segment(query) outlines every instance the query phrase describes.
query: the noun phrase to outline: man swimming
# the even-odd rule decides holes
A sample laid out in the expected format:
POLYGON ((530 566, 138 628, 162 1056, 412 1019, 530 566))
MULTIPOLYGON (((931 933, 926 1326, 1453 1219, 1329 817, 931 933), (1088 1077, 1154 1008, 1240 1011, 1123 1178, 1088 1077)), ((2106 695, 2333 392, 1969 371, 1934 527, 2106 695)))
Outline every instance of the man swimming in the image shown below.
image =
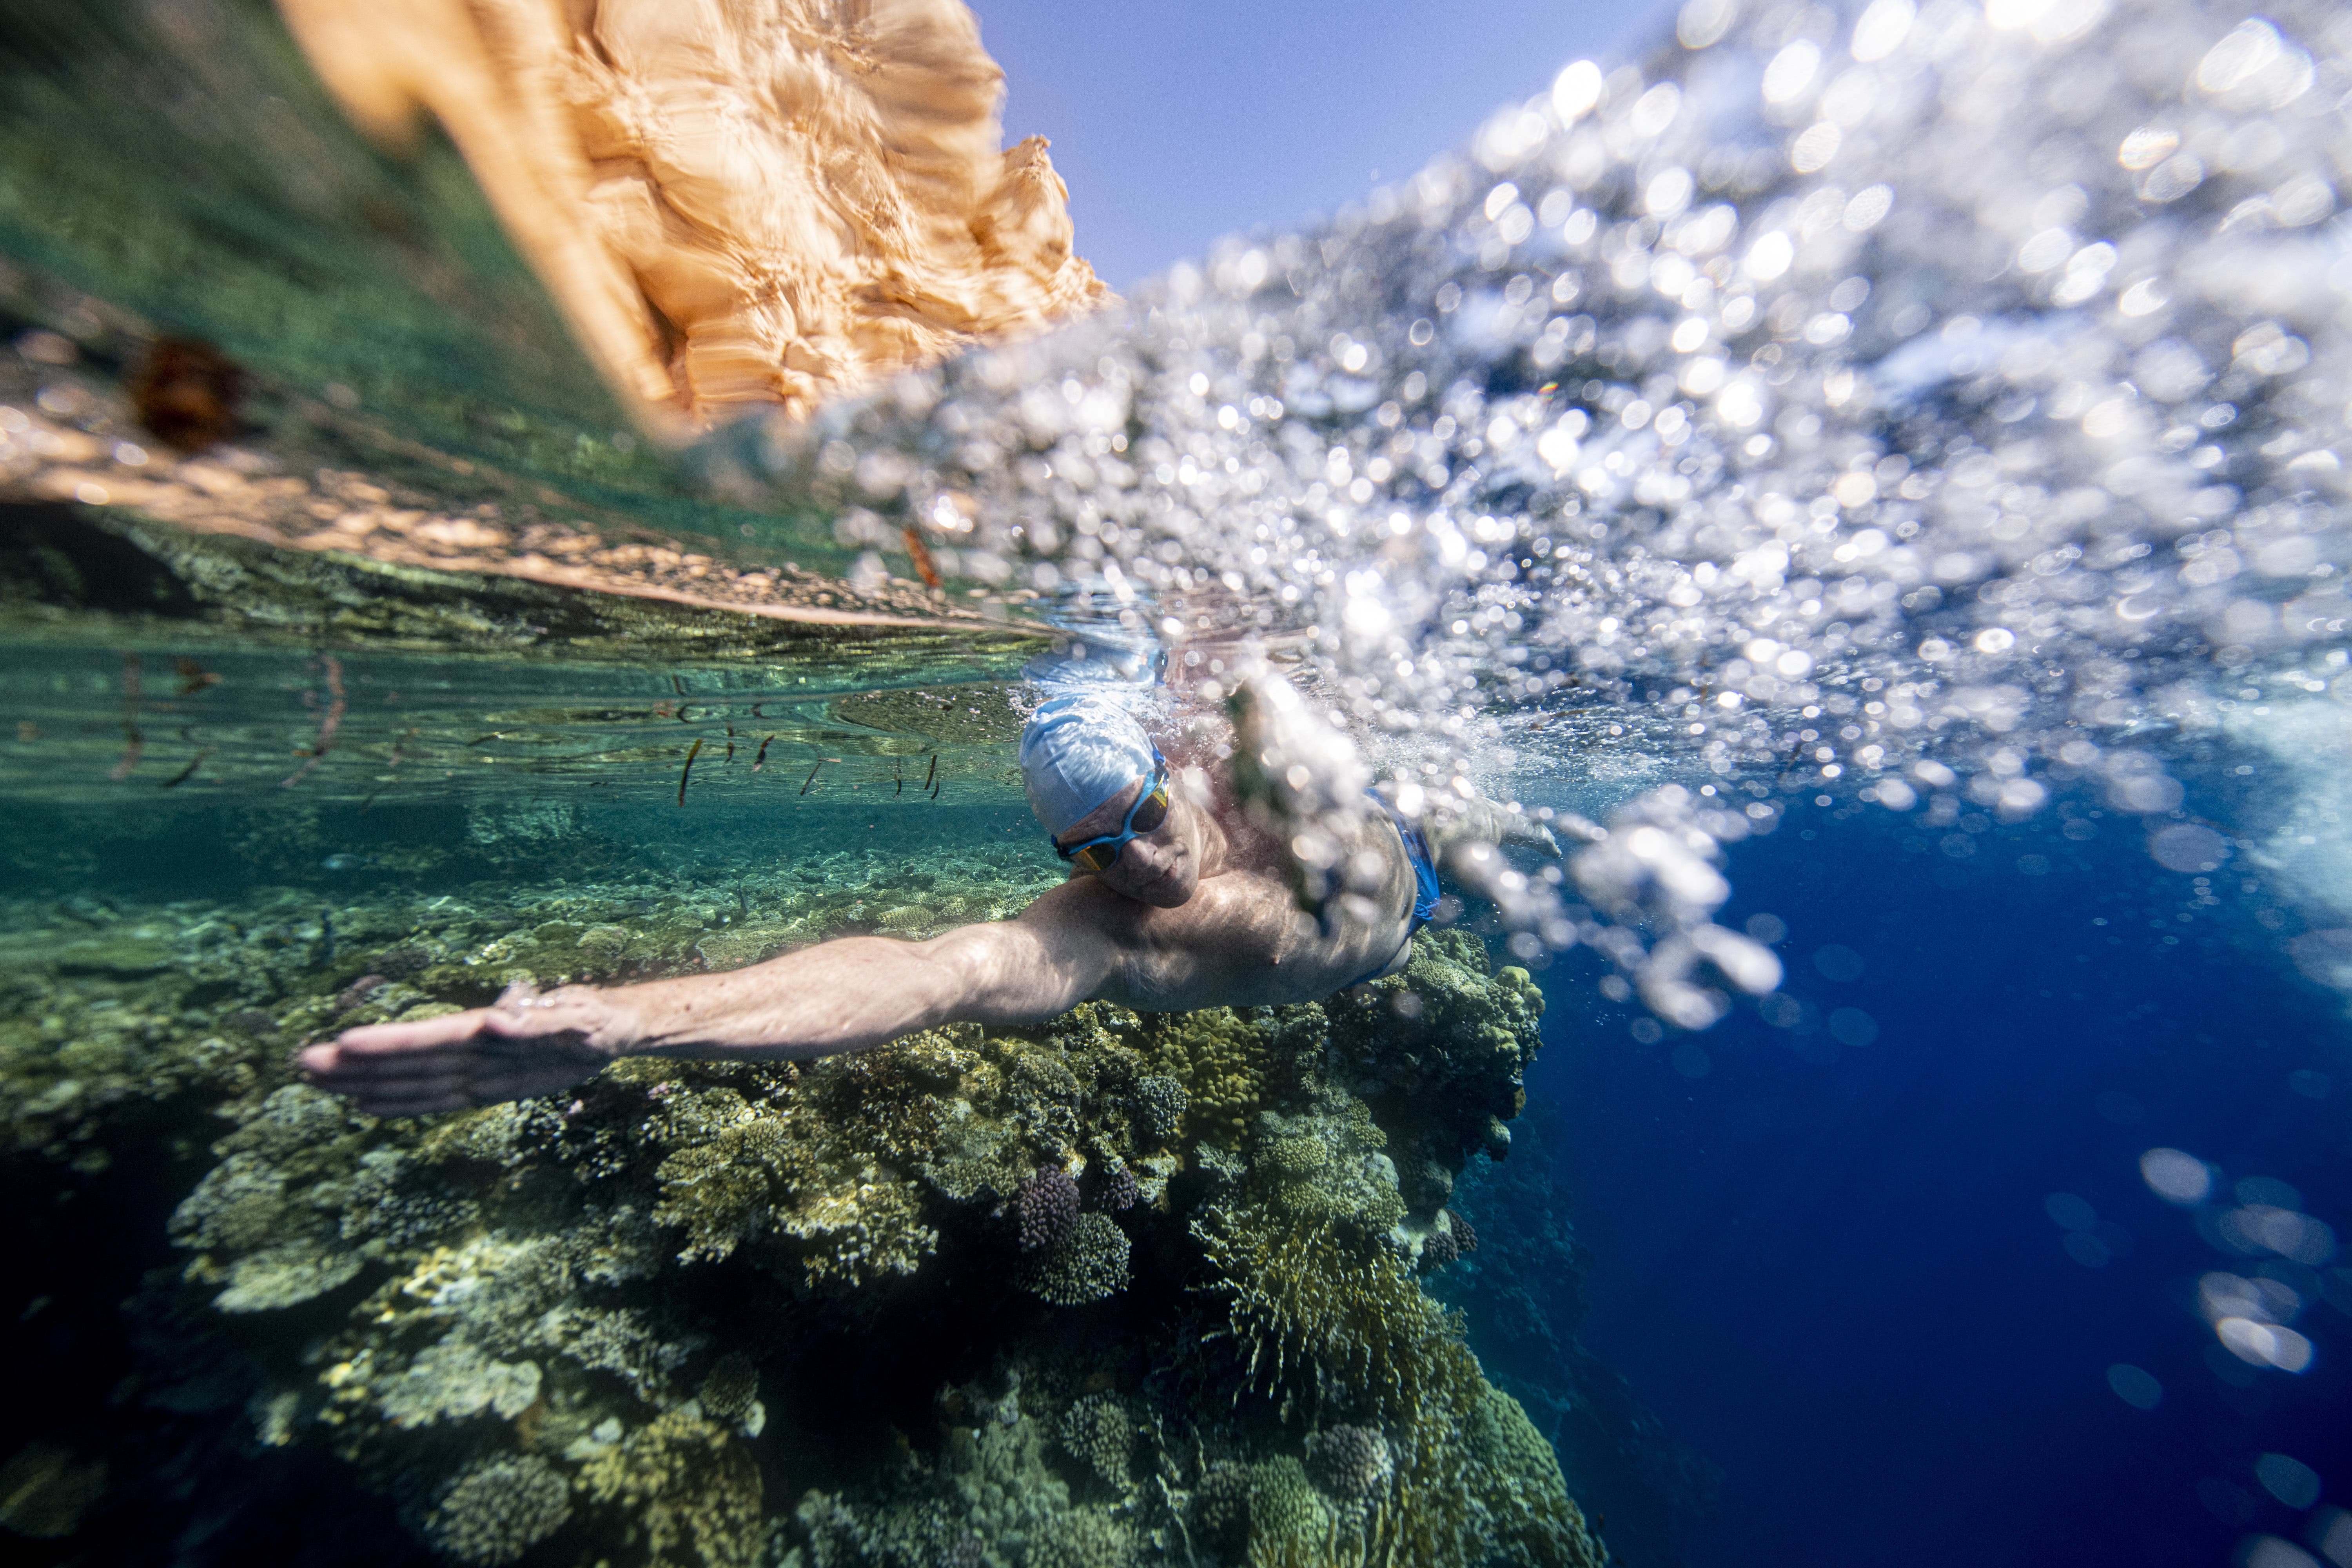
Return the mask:
POLYGON ((857 935, 832 940, 732 972, 606 988, 571 984, 544 994, 519 984, 492 1005, 425 1020, 358 1027, 298 1054, 304 1074, 377 1116, 415 1115, 558 1092, 627 1054, 711 1058, 807 1058, 857 1049, 950 1022, 1030 1025, 1092 998, 1151 1012, 1301 1003, 1401 969, 1438 900, 1435 866, 1465 847, 1512 842, 1559 853, 1549 832, 1481 799, 1424 829, 1383 804, 1347 826, 1356 896, 1342 917, 1321 922, 1299 913, 1285 879, 1285 848, 1239 805, 1221 763, 1165 758, 1124 706, 1089 695, 1047 702, 1025 729, 1019 753, 1030 803, 1073 876, 1009 921, 964 926, 922 942, 857 935))

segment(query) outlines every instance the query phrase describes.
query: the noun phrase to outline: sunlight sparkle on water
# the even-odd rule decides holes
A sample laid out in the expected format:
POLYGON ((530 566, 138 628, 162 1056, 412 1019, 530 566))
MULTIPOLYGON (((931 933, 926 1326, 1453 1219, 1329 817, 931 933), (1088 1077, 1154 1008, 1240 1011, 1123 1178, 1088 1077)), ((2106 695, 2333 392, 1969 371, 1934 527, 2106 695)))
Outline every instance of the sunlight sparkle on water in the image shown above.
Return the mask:
MULTIPOLYGON (((2262 21, 2193 3, 2114 16, 2103 0, 1999 0, 1986 10, 1879 0, 1848 17, 1693 0, 1656 70, 1570 64, 1543 96, 1496 112, 1465 148, 1304 234, 1230 238, 1113 311, 1028 343, 972 355, 827 416, 814 438, 771 431, 746 456, 839 508, 841 543, 882 551, 947 497, 962 531, 935 540, 943 566, 1020 599, 1045 594, 1189 654, 1246 640, 1278 648, 1380 770, 1431 786, 1464 780, 1503 799, 1580 790, 1591 811, 1669 779, 1754 784, 1759 798, 1812 794, 2019 823, 2080 788, 2147 822, 2152 857, 2194 875, 2247 852, 2224 828, 2184 820, 2183 748, 2225 734, 2268 744, 2292 692, 2319 730, 2346 728, 2345 413, 2352 345, 2331 175, 2342 141, 2320 68, 2346 52, 2339 13, 2293 5, 2262 21), (862 456, 828 468, 809 460, 830 443, 862 456)), ((1593 942, 1667 1023, 1699 1027, 1748 985, 1677 919, 1635 951, 1606 901, 1583 886, 1585 916, 1545 894, 1517 900, 1512 922, 1549 946, 1593 942)), ((1644 808, 1700 834, 1758 831, 1728 811, 1644 808)), ((1934 823, 1949 857, 1975 854, 1975 834, 1934 823)), ((1684 872, 1634 851, 1654 892, 1684 872)), ((2311 879, 2314 900, 2341 900, 2341 879, 2311 879)))

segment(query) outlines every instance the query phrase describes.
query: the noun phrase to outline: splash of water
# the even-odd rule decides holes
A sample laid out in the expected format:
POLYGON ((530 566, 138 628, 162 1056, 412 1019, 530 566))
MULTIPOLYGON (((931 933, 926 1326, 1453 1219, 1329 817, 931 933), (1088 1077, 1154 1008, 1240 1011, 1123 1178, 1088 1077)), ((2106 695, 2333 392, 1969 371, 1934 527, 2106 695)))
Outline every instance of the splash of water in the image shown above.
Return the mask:
MULTIPOLYGON (((2343 366, 2352 256, 2335 184, 2352 163, 2343 110, 2352 24, 2340 10, 2290 5, 2265 20, 2197 3, 2116 7, 2105 0, 1874 0, 1862 9, 1691 0, 1672 47, 1643 69, 1570 64, 1546 96, 1496 114, 1470 145, 1310 234, 1227 241, 1106 320, 947 366, 797 437, 769 429, 731 450, 840 505, 842 542, 881 549, 909 521, 930 531, 954 570, 1014 598, 1082 592, 1124 626, 1162 638, 1181 674, 1218 686, 1235 631, 1303 644, 1314 698, 1406 777, 1501 785, 1566 738, 1654 754, 1713 799, 1650 798, 1626 829, 1721 839, 1770 820, 1778 793, 1821 790, 1905 811, 1963 800, 2015 821, 2087 776, 2117 809, 2162 817, 2180 807, 2176 739, 2219 727, 2264 689, 2340 723, 2347 697, 2343 366)), ((1646 912, 1671 969, 1756 966, 1646 912)), ((1519 924, 1554 944, 1577 922, 1557 897, 1523 902, 1519 924)), ((1608 892, 1658 883, 1609 849, 1608 892)), ((1665 976, 1648 989, 1667 1017, 1699 1017, 1665 976)))

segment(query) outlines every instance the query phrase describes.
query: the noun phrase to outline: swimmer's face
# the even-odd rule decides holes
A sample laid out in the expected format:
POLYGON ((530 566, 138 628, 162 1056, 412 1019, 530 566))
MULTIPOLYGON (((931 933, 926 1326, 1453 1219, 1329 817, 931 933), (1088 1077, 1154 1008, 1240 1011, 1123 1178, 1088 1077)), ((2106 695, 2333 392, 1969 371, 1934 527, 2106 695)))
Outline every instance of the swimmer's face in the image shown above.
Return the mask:
MULTIPOLYGON (((1116 864, 1096 876, 1105 888, 1153 907, 1173 909, 1190 901, 1200 882, 1202 847, 1197 813, 1181 788, 1171 788, 1169 813, 1157 829, 1124 842, 1116 864)), ((1138 778, 1060 837, 1060 843, 1072 846, 1120 831, 1128 812, 1150 785, 1149 778, 1138 778)))

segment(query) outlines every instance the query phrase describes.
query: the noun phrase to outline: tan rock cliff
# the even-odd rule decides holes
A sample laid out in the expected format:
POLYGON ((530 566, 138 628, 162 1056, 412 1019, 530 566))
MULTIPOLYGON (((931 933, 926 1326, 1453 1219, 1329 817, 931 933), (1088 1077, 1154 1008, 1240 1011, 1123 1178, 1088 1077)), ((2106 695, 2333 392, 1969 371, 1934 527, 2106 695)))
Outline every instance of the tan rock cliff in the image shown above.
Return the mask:
POLYGON ((1002 71, 982 48, 975 18, 954 0, 279 0, 289 26, 320 75, 363 131, 395 146, 415 134, 421 112, 439 120, 583 341, 647 426, 678 433, 766 405, 799 417, 827 397, 981 341, 1029 331, 1107 300, 1107 289, 1073 249, 1066 192, 1040 137, 1001 148, 1002 71))

